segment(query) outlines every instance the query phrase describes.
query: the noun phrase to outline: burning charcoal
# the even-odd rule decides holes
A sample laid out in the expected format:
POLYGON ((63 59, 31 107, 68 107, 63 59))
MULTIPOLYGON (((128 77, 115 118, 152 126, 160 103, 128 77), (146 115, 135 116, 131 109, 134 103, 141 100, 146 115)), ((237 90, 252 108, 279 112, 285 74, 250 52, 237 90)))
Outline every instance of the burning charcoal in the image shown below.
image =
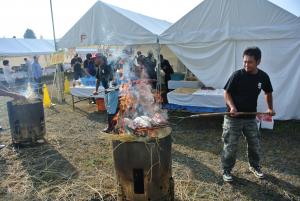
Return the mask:
POLYGON ((124 118, 124 122, 125 126, 129 127, 127 128, 135 129, 134 123, 133 120, 132 120, 128 118, 124 118))
POLYGON ((151 123, 151 124, 155 123, 150 117, 146 116, 141 116, 142 119, 146 121, 151 123))
POLYGON ((154 119, 152 120, 156 123, 154 124, 166 124, 167 122, 167 118, 163 115, 159 113, 155 113, 155 114, 152 119, 154 119))
POLYGON ((147 127, 151 127, 151 122, 147 121, 140 117, 138 117, 133 120, 133 121, 135 128, 141 127, 143 128, 147 127))
POLYGON ((148 132, 146 131, 135 131, 133 134, 137 136, 144 137, 148 136, 148 132))

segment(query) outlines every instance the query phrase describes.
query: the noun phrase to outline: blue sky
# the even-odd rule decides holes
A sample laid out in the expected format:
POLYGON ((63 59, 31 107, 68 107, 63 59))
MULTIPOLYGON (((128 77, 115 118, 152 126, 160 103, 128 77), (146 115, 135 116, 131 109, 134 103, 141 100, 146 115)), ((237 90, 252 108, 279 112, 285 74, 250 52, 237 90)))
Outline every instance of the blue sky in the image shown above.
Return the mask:
MULTIPOLYGON (((1 26, 0 33, 0 37, 5 37, 10 38, 14 36, 18 38, 22 38, 26 28, 31 28, 35 33, 38 38, 41 36, 50 40, 53 37, 52 30, 50 8, 50 0, 1 0, 0 15, 0 22, 1 26)), ((199 4, 202 0, 147 0, 102 0, 105 2, 127 9, 153 17, 166 20, 173 23, 175 22, 192 9, 199 4)), ((97 0, 52 0, 56 33, 57 38, 62 37, 76 22, 97 0)), ((300 17, 300 0, 270 0, 270 1, 296 15, 300 17)))

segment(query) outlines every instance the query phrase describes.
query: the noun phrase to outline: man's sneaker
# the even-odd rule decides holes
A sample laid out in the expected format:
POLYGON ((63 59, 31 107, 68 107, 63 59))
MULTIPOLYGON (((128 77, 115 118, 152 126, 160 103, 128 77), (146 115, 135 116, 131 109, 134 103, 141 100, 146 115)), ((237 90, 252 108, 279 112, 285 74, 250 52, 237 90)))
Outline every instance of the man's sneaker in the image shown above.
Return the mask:
POLYGON ((5 146, 6 145, 0 144, 0 149, 4 148, 5 146))
POLYGON ((233 180, 233 178, 230 172, 230 171, 225 170, 223 174, 223 180, 226 182, 232 182, 233 180))
POLYGON ((259 167, 255 168, 250 166, 249 169, 257 178, 262 179, 264 178, 264 174, 263 173, 260 169, 259 167))

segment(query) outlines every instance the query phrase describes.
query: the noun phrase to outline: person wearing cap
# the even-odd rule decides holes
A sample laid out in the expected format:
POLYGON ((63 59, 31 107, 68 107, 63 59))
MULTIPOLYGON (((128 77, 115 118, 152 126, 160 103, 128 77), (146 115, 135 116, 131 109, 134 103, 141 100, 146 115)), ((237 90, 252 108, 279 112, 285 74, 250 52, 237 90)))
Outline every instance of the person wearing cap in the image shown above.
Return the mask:
MULTIPOLYGON (((104 99, 107 112, 107 120, 108 126, 102 131, 108 133, 109 133, 113 131, 115 127, 115 123, 113 120, 117 112, 118 102, 118 94, 119 96, 118 90, 111 90, 114 88, 109 89, 110 82, 111 83, 113 83, 113 71, 111 67, 107 64, 107 58, 103 55, 99 53, 97 53, 94 58, 95 62, 95 66, 97 67, 96 76, 96 88, 93 94, 96 95, 99 93, 98 91, 100 84, 104 87, 105 91, 104 90, 105 94, 104 99)), ((117 89, 116 86, 112 86, 116 89, 117 89)))

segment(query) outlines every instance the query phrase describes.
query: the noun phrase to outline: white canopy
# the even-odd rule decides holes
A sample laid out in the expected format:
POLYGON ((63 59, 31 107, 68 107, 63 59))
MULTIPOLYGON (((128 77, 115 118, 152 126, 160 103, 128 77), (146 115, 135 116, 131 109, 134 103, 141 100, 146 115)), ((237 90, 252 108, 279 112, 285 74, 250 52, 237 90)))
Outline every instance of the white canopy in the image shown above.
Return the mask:
POLYGON ((98 1, 87 12, 61 39, 58 44, 59 47, 67 47, 65 48, 84 46, 105 44, 106 45, 121 45, 144 44, 153 44, 157 43, 157 36, 171 25, 169 22, 153 18, 143 15, 98 1))
MULTIPOLYGON (((233 71, 242 68, 242 54, 244 49, 249 46, 258 46, 262 51, 262 61, 259 67, 268 73, 271 79, 274 90, 274 101, 275 111, 277 112, 276 119, 300 119, 300 30, 300 20, 296 16, 266 0, 205 0, 160 35, 160 43, 169 45, 168 46, 178 57, 205 85, 218 88, 222 88, 233 71)), ((267 109, 261 96, 259 100, 258 110, 263 111, 267 109)))
POLYGON ((7 56, 5 57, 14 56, 21 56, 40 55, 49 54, 55 52, 54 44, 53 41, 49 40, 35 39, 27 39, 7 38, 0 38, 0 56, 7 56))

